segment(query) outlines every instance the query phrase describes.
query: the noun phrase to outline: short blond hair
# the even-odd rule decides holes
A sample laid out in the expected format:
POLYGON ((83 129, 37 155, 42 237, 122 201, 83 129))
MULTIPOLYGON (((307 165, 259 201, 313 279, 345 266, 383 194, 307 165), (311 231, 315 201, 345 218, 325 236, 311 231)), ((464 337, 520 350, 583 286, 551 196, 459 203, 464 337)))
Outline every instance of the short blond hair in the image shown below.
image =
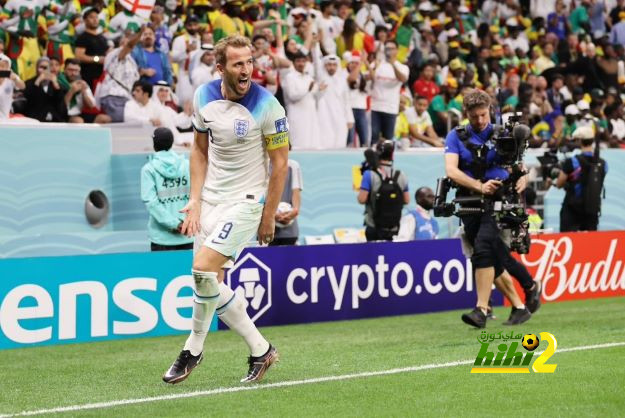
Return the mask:
POLYGON ((232 35, 218 41, 215 47, 216 62, 225 67, 227 59, 226 56, 226 52, 228 47, 238 48, 247 47, 252 49, 252 45, 250 39, 246 37, 239 35, 232 35))
POLYGON ((465 95, 463 99, 463 103, 464 111, 467 112, 479 108, 490 107, 491 103, 491 98, 489 94, 482 90, 477 89, 473 89, 465 95))

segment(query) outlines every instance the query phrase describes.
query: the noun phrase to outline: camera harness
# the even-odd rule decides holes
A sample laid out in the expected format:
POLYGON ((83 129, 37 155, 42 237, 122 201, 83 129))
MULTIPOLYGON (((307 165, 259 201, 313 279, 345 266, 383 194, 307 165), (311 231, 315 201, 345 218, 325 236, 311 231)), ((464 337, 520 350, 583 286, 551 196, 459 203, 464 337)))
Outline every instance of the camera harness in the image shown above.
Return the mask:
POLYGON ((465 126, 457 126, 455 129, 458 136, 464 145, 471 153, 472 157, 472 162, 468 165, 475 178, 481 181, 484 179, 487 167, 487 155, 491 148, 489 145, 497 129, 497 125, 493 125, 493 128, 488 136, 487 140, 481 145, 470 142, 471 135, 465 126))

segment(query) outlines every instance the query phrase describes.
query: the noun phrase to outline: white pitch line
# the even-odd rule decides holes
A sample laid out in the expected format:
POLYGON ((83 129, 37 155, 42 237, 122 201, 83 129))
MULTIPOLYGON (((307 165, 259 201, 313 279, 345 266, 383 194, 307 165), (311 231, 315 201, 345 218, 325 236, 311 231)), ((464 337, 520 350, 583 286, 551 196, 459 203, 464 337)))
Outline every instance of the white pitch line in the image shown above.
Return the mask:
MULTIPOLYGON (((97 409, 167 400, 173 400, 196 397, 207 396, 255 390, 276 388, 310 384, 369 377, 389 375, 426 370, 472 364, 476 360, 463 360, 451 362, 432 364, 385 370, 314 378, 248 386, 240 386, 216 389, 143 398, 120 400, 45 409, 26 411, 16 414, 0 415, 0 418, 20 416, 29 416, 45 414, 97 409)), ((615 342, 558 349, 556 353, 598 349, 614 347, 625 346, 625 342, 615 342)))

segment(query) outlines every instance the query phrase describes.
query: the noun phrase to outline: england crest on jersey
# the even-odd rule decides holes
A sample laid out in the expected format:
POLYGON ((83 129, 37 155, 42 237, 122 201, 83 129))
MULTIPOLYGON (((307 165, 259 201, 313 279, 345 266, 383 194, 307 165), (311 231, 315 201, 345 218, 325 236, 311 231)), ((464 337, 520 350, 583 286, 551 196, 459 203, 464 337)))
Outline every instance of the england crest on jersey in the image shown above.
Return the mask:
POLYGON ((238 138, 242 138, 246 136, 248 132, 249 124, 250 123, 246 120, 235 119, 234 124, 234 132, 236 137, 238 138))

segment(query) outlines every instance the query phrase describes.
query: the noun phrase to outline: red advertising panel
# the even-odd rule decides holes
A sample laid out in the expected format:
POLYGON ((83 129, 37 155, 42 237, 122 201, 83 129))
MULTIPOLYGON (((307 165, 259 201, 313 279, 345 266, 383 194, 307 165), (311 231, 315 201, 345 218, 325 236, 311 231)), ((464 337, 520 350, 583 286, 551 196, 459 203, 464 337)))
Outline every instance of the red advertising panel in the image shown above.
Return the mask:
POLYGON ((535 235, 532 239, 532 246, 529 254, 518 257, 525 265, 536 281, 540 280, 543 285, 542 295, 544 302, 583 299, 625 295, 625 231, 607 231, 605 232, 585 232, 535 235))

